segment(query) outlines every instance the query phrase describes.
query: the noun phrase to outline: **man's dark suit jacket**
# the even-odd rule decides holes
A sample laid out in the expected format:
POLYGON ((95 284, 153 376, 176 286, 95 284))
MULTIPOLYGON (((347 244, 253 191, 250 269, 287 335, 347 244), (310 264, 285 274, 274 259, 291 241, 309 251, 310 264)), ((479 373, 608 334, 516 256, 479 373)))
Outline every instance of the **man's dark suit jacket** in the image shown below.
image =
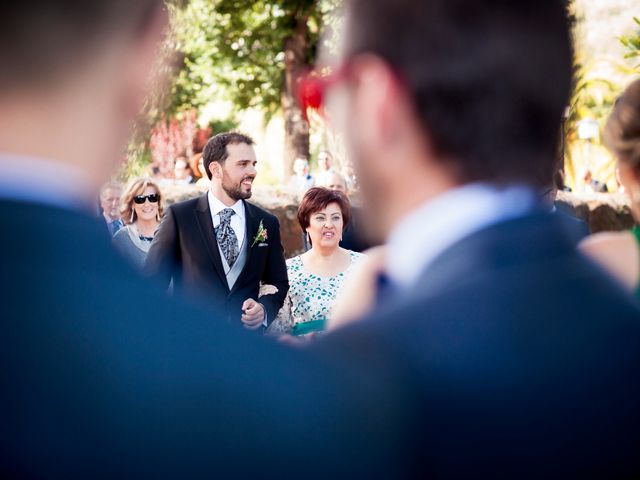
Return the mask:
POLYGON ((318 347, 330 346, 350 353, 349 361, 359 361, 401 382, 411 401, 412 418, 405 448, 417 478, 638 478, 640 470, 640 309, 621 287, 574 249, 574 242, 557 216, 540 214, 495 225, 457 242, 428 266, 413 289, 397 292, 366 319, 329 335, 318 347))
POLYGON ((252 204, 244 202, 246 218, 246 238, 248 257, 244 268, 231 291, 228 287, 214 230, 208 200, 206 195, 172 205, 165 214, 149 251, 144 269, 146 276, 159 280, 166 287, 173 278, 175 291, 204 301, 232 323, 239 323, 242 313, 241 308, 244 301, 249 298, 257 300, 260 282, 273 285, 279 290, 276 294, 262 296, 259 300, 265 307, 269 323, 274 320, 285 299, 289 287, 285 262, 280 237, 280 228, 278 220, 275 216, 252 204), (251 246, 258 230, 261 220, 268 233, 267 246, 256 244, 251 246))
POLYGON ((56 208, 0 199, 0 217, 7 226, 0 238, 0 478, 280 478, 300 475, 325 478, 342 471, 351 477, 389 474, 390 451, 384 443, 393 436, 374 431, 392 417, 381 415, 372 399, 384 401, 389 389, 366 379, 366 372, 351 372, 349 365, 333 363, 333 355, 317 360, 302 351, 294 351, 246 334, 225 322, 215 321, 215 313, 199 310, 175 298, 168 298, 162 290, 139 276, 115 252, 100 220, 56 208))

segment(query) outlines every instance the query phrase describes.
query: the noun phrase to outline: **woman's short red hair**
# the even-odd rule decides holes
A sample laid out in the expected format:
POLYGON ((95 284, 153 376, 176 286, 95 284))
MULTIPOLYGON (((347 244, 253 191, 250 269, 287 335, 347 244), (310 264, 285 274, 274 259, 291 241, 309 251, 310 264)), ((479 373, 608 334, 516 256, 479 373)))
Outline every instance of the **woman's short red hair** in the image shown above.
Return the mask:
POLYGON ((326 208, 329 204, 334 203, 338 204, 342 214, 343 220, 343 232, 349 222, 351 209, 349 200, 345 194, 339 191, 330 189, 323 187, 313 187, 306 192, 300 203, 297 214, 298 220, 304 233, 309 226, 311 215, 326 208))

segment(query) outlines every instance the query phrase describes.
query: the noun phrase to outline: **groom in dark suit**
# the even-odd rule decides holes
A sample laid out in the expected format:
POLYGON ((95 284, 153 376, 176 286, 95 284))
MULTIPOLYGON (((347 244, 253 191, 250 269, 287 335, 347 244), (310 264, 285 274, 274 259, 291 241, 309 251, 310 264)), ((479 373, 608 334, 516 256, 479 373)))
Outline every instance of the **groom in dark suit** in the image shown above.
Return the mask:
POLYGON ((281 307, 289 287, 278 220, 275 216, 246 201, 252 195, 252 184, 256 175, 256 157, 251 137, 238 133, 229 132, 219 134, 210 139, 203 152, 203 162, 211 182, 211 188, 205 195, 171 206, 165 215, 148 255, 145 267, 146 274, 162 281, 166 287, 172 278, 176 291, 186 295, 195 295, 219 312, 230 322, 242 322, 246 329, 256 330, 272 321, 281 307), (275 286, 278 292, 262 296, 258 301, 260 282, 275 286))

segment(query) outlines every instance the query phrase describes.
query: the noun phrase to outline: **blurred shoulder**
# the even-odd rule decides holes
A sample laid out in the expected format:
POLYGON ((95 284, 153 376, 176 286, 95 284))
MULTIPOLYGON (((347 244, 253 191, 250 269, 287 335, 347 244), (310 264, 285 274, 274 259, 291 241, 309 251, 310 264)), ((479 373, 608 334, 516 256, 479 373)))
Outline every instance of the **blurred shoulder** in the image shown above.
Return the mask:
POLYGON ((623 252, 632 252, 637 249, 637 242, 633 234, 627 231, 621 232, 603 232, 591 235, 585 238, 579 243, 578 248, 584 253, 593 257, 598 257, 602 255, 606 255, 612 252, 620 253, 623 252))
POLYGON ((578 246, 579 250, 598 264, 603 268, 612 276, 620 281, 630 290, 634 290, 637 286, 639 282, 640 270, 640 248, 634 235, 630 232, 603 232, 585 238, 578 246))

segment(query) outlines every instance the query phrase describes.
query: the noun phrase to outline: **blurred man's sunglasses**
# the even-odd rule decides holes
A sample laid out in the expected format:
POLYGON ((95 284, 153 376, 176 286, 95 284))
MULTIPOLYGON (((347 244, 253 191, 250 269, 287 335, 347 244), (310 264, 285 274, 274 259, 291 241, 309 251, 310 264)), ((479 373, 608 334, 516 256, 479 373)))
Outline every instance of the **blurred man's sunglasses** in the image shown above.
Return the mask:
MULTIPOLYGON (((323 114, 326 103, 326 97, 329 90, 338 84, 345 81, 353 72, 353 63, 350 61, 346 61, 337 67, 324 67, 320 69, 311 70, 300 76, 297 85, 297 94, 300 106, 305 116, 308 108, 318 111, 323 114)), ((408 91, 408 83, 399 72, 390 67, 396 83, 404 89, 408 91)))
POLYGON ((308 109, 312 109, 317 111, 321 111, 326 101, 326 95, 329 89, 346 78, 348 74, 348 62, 336 68, 326 67, 320 70, 311 70, 300 76, 297 90, 299 103, 305 116, 308 109))
POLYGON ((135 196, 133 199, 136 204, 144 204, 147 199, 152 203, 155 203, 159 201, 159 195, 157 194, 152 194, 148 195, 145 195, 147 196, 141 195, 135 196))

